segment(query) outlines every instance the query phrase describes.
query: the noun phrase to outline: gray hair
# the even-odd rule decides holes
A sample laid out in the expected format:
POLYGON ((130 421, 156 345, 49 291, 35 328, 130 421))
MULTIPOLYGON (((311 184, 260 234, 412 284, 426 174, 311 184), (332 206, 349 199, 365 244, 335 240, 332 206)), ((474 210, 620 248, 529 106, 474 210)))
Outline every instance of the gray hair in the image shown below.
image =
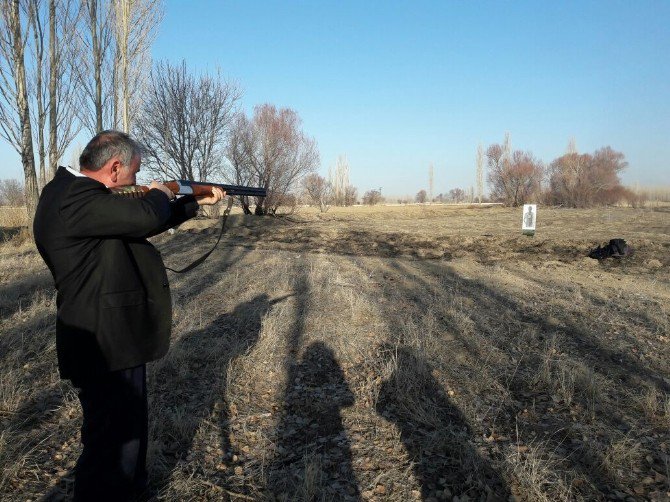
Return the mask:
POLYGON ((135 141, 127 134, 123 132, 114 130, 105 130, 95 135, 89 142, 84 149, 79 158, 80 168, 92 171, 96 171, 100 169, 113 157, 118 156, 120 161, 127 167, 133 158, 142 155, 143 149, 140 144, 135 141))

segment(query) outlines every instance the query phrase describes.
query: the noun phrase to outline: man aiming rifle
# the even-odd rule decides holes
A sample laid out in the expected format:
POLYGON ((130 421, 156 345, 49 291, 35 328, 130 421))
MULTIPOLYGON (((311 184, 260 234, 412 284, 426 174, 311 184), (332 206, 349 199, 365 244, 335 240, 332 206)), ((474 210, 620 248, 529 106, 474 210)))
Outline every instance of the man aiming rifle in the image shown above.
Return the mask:
POLYGON ((194 217, 199 206, 217 204, 226 193, 216 186, 204 195, 186 195, 178 199, 170 189, 154 180, 142 197, 124 197, 114 194, 111 189, 126 185, 135 185, 141 162, 141 147, 124 132, 102 131, 89 142, 79 158, 81 173, 61 166, 52 181, 45 186, 39 201, 34 221, 34 235, 38 250, 52 273, 57 291, 56 341, 59 371, 62 378, 71 380, 77 389, 83 412, 81 435, 83 451, 76 464, 74 500, 129 500, 142 495, 147 486, 146 462, 148 421, 145 363, 161 358, 168 350, 171 328, 171 299, 166 271, 160 255, 147 239, 194 217))

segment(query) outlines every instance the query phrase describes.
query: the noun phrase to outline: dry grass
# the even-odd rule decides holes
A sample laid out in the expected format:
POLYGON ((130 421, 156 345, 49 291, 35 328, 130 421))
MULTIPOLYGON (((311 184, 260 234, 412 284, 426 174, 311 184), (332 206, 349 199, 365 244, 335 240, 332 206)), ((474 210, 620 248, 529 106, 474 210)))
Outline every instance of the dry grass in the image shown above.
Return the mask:
POLYGON ((27 221, 26 207, 22 207, 0 206, 0 227, 5 228, 21 227, 26 225, 27 221))
MULTIPOLYGON (((670 321, 670 214, 665 209, 541 210, 536 238, 520 236, 520 211, 496 208, 409 207, 333 208, 323 215, 305 209, 287 219, 260 219, 236 214, 220 247, 197 272, 171 278, 174 301, 174 335, 169 355, 149 367, 151 420, 149 462, 152 482, 163 500, 448 500, 544 500, 643 499, 662 500, 669 496, 670 436, 670 321), (624 237, 637 251, 631 259, 601 264, 584 257, 591 248, 614 237, 624 237)), ((80 413, 73 388, 57 379, 53 338, 54 298, 49 275, 30 243, 0 243, 0 464, 0 499, 58 498, 71 490, 71 469, 79 452, 80 413)), ((155 241, 171 266, 185 264, 212 243, 215 222, 197 219, 155 241)))
POLYGON ((30 241, 30 237, 26 229, 27 221, 27 215, 25 207, 18 207, 0 206, 0 242, 12 241, 15 245, 30 241))

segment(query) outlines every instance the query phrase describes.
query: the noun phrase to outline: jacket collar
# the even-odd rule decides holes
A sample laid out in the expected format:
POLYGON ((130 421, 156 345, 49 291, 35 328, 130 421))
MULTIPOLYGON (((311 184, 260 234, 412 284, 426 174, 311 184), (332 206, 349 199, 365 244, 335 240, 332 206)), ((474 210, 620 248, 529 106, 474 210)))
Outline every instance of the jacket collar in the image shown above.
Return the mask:
POLYGON ((63 168, 71 174, 77 177, 86 177, 86 175, 80 172, 75 170, 70 167, 65 167, 63 168))
POLYGON ((87 176, 69 167, 61 166, 59 166, 56 173, 56 176, 68 176, 83 177, 87 177, 87 176))

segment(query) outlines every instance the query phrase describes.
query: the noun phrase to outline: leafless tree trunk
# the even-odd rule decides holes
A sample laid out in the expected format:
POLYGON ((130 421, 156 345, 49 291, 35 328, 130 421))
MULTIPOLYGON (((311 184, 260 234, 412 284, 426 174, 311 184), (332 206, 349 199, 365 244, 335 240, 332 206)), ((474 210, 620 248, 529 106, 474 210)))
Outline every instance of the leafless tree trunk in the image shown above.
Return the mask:
POLYGON ((34 104, 31 108, 33 115, 33 129, 39 157, 39 182, 41 188, 55 173, 59 159, 79 130, 74 111, 75 99, 72 66, 78 58, 71 44, 73 36, 72 26, 76 26, 79 9, 74 0, 28 0, 27 16, 33 39, 31 50, 33 61, 28 81, 33 83, 29 87, 29 93, 34 104), (48 39, 44 29, 48 22, 49 28, 48 39), (49 52, 48 60, 45 53, 47 43, 49 52), (47 152, 49 157, 47 169, 47 152), (47 84, 46 79, 47 73, 49 77, 47 84))
POLYGON ((477 196, 479 204, 481 204, 483 195, 484 185, 483 167, 484 165, 484 155, 483 146, 479 143, 477 151, 477 169, 476 174, 477 192, 477 196))
POLYGON ((89 0, 88 4, 90 17, 89 20, 91 28, 93 65, 94 71, 95 97, 95 102, 96 124, 95 131, 99 132, 103 129, 102 122, 102 81, 101 77, 102 61, 103 58, 98 30, 98 14, 97 10, 98 4, 97 0, 89 0))
POLYGON ((204 75, 197 78, 187 71, 186 65, 183 61, 180 65, 173 66, 168 63, 159 63, 151 73, 151 83, 148 94, 142 109, 142 117, 136 125, 135 134, 147 149, 147 170, 158 177, 167 176, 182 179, 205 181, 220 177, 225 153, 227 135, 235 114, 235 108, 241 94, 235 86, 224 81, 219 73, 214 76, 204 75))
MULTIPOLYGON (((224 170, 224 178, 232 184, 245 185, 251 185, 253 181, 253 172, 250 167, 251 165, 251 159, 254 142, 253 135, 253 129, 247 117, 242 113, 238 113, 233 120, 226 146, 226 156, 228 164, 224 170)), ((240 196, 239 201, 245 214, 251 214, 249 198, 245 196, 240 196)))
POLYGON ((58 59, 56 35, 56 0, 49 0, 49 57, 50 65, 49 88, 49 155, 50 177, 54 176, 56 171, 59 157, 57 147, 57 97, 58 59))
POLYGON ((503 164, 508 169, 511 162, 512 151, 511 142, 511 136, 509 132, 505 132, 504 142, 502 148, 502 158, 503 164))
POLYGON ((91 133, 97 133, 106 127, 114 127, 113 72, 114 64, 112 51, 114 14, 114 10, 110 0, 82 0, 83 14, 79 23, 80 27, 76 32, 78 36, 76 41, 78 50, 81 54, 79 63, 76 67, 76 80, 80 91, 78 113, 82 123, 91 133))
POLYGON ((3 137, 8 140, 21 156, 24 173, 25 185, 25 199, 28 216, 28 230, 32 233, 32 223, 38 198, 38 185, 36 177, 32 137, 25 65, 25 55, 26 33, 22 31, 19 0, 1 3, 2 15, 2 26, 0 32, 0 50, 3 56, 3 61, 0 65, 0 91, 2 99, 0 101, 0 127, 3 137))
POLYGON ((305 176, 303 183, 306 196, 311 204, 318 205, 321 212, 327 212, 333 200, 334 196, 333 186, 330 181, 329 181, 315 173, 305 176))
POLYGON ((115 14, 115 32, 117 44, 117 52, 115 78, 115 91, 121 104, 122 127, 124 131, 130 132, 136 109, 140 108, 141 96, 144 92, 148 81, 146 68, 150 67, 150 47, 156 35, 157 28, 163 18, 163 11, 162 0, 114 0, 115 14))
POLYGON ((296 112, 290 109, 277 109, 274 105, 265 104, 255 107, 253 120, 240 118, 236 121, 228 151, 228 160, 231 166, 227 177, 234 175, 247 180, 252 184, 266 188, 268 196, 262 199, 257 199, 255 213, 259 215, 268 214, 275 214, 280 206, 290 206, 295 200, 295 192, 303 178, 315 170, 319 161, 319 156, 315 141, 305 135, 301 129, 300 119, 296 112))
POLYGON ((329 181, 333 188, 333 203, 337 206, 346 206, 346 199, 347 189, 349 186, 349 164, 346 155, 339 155, 336 164, 335 171, 329 170, 329 181))
POLYGON ((276 214, 277 209, 284 204, 303 177, 316 169, 319 161, 319 156, 315 140, 306 136, 301 129, 300 119, 296 112, 288 108, 278 109, 269 103, 255 107, 253 123, 256 140, 251 158, 253 169, 260 185, 268 190, 268 195, 256 207, 256 214, 276 214))
POLYGON ((432 202, 433 198, 434 178, 434 171, 433 164, 430 164, 429 169, 429 181, 428 202, 432 202))
POLYGON ((77 74, 76 70, 82 57, 79 45, 75 43, 76 33, 71 27, 79 25, 81 17, 84 12, 82 5, 76 0, 49 0, 49 13, 50 35, 49 40, 50 62, 49 101, 49 160, 51 176, 55 175, 58 163, 71 143, 82 127, 81 121, 77 120, 78 99, 77 74))
POLYGON ((34 60, 34 82, 33 95, 36 106, 33 110, 36 138, 39 163, 38 187, 40 191, 46 183, 46 153, 44 133, 44 127, 46 120, 46 100, 45 89, 43 81, 43 73, 46 65, 44 50, 45 35, 43 29, 44 14, 43 9, 43 3, 39 0, 30 0, 28 3, 28 22, 33 35, 33 43, 32 48, 34 60))

